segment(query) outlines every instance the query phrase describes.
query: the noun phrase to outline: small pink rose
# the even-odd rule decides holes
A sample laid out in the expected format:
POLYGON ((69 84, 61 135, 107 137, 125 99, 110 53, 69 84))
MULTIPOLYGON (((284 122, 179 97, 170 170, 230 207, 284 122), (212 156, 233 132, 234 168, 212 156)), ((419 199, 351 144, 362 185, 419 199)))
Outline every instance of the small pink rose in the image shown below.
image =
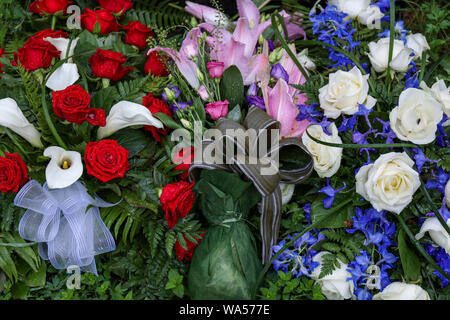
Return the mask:
POLYGON ((207 64, 207 68, 209 72, 210 77, 213 78, 220 78, 222 75, 224 71, 224 63, 222 62, 208 62, 207 64))
POLYGON ((207 101, 209 98, 210 97, 205 87, 205 86, 202 85, 197 91, 197 92, 200 96, 203 101, 207 101))
POLYGON ((228 112, 228 107, 229 103, 228 100, 224 100, 226 101, 218 101, 211 103, 207 104, 205 111, 210 115, 213 120, 217 120, 218 119, 226 116, 228 112))

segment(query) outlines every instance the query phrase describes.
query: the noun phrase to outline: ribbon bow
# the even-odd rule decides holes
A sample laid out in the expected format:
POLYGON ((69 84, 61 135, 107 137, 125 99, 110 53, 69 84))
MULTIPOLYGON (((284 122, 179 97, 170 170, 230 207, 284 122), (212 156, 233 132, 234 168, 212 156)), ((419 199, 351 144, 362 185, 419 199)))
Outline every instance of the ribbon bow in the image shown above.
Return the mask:
POLYGON ((198 180, 200 169, 229 171, 243 176, 253 183, 262 196, 262 202, 260 207, 261 219, 262 253, 262 261, 265 265, 270 258, 271 248, 277 243, 279 230, 282 204, 282 197, 280 183, 297 184, 306 180, 311 174, 313 170, 313 161, 311 156, 304 146, 299 138, 287 138, 280 140, 279 135, 280 123, 269 116, 257 107, 251 106, 243 125, 226 118, 220 118, 217 122, 216 127, 220 133, 215 140, 207 139, 202 141, 203 150, 208 151, 214 150, 214 158, 224 160, 217 163, 203 160, 199 161, 194 160, 189 169, 190 182, 198 180), (242 144, 238 137, 230 135, 227 131, 229 129, 240 130, 253 129, 257 132, 255 139, 249 139, 242 144), (225 145, 230 142, 241 152, 241 156, 226 154, 225 145), (275 156, 279 156, 281 165, 279 169, 275 167, 272 160, 275 156), (293 163, 285 160, 300 159, 306 155, 308 160, 301 163, 293 163), (259 148, 261 142, 267 142, 267 152, 259 148), (264 129, 268 131, 270 139, 262 140, 268 136, 262 134, 264 129), (271 169, 272 174, 263 174, 265 169, 271 169))
POLYGON ((65 269, 72 265, 76 265, 97 275, 94 256, 115 250, 115 242, 110 232, 100 217, 99 207, 110 207, 115 205, 106 202, 98 198, 93 198, 88 194, 86 189, 81 183, 77 182, 68 187, 61 189, 49 190, 46 183, 43 187, 36 181, 31 179, 16 195, 14 202, 16 206, 27 209, 19 224, 19 233, 23 239, 32 241, 39 242, 38 248, 40 256, 45 260, 49 260, 56 269, 65 269))

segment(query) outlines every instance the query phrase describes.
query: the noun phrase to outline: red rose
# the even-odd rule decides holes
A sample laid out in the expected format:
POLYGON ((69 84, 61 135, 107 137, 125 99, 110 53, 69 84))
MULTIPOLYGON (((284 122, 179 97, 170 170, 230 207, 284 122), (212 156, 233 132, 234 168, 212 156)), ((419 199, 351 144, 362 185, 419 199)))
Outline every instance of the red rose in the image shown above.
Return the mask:
POLYGON ((88 59, 91 64, 92 73, 97 76, 101 78, 107 78, 115 81, 119 80, 128 73, 135 69, 132 67, 123 67, 122 64, 126 62, 126 58, 123 54, 113 51, 100 49, 98 48, 95 54, 88 59))
POLYGON ((132 21, 134 22, 129 22, 127 26, 122 26, 123 29, 126 30, 125 39, 124 41, 125 43, 137 46, 142 51, 147 45, 146 40, 150 37, 154 37, 155 35, 152 30, 145 25, 138 21, 132 21))
POLYGON ((104 109, 89 108, 90 96, 81 86, 75 84, 61 91, 55 91, 52 93, 53 97, 53 110, 58 117, 63 118, 70 122, 81 124, 86 120, 91 124, 95 126, 106 126, 106 118, 104 109))
POLYGON ((166 220, 170 229, 172 229, 177 224, 178 219, 186 217, 189 212, 192 208, 195 198, 195 193, 191 190, 195 183, 190 184, 184 181, 181 181, 176 183, 166 185, 163 189, 160 198, 161 203, 162 207, 166 214, 166 220))
POLYGON ((100 10, 94 11, 89 9, 85 9, 84 14, 80 15, 81 22, 83 27, 93 33, 97 22, 100 27, 100 34, 103 35, 113 32, 117 32, 119 30, 119 26, 114 16, 109 12, 105 10, 100 10))
MULTIPOLYGON (((0 57, 3 57, 5 52, 4 48, 0 48, 0 57)), ((5 65, 1 63, 0 64, 0 73, 3 73, 2 67, 5 65)))
POLYGON ((146 62, 144 69, 145 73, 147 74, 151 73, 153 75, 160 77, 164 77, 169 75, 169 71, 166 65, 166 64, 169 59, 167 56, 161 57, 162 56, 155 51, 154 51, 152 52, 151 52, 146 62))
POLYGON ((124 177, 125 173, 129 170, 129 164, 128 160, 129 152, 118 144, 116 140, 103 140, 96 142, 89 142, 86 147, 84 158, 87 170, 87 173, 97 178, 103 182, 106 182, 119 177, 124 177))
POLYGON ((5 153, 5 157, 0 157, 0 191, 3 193, 9 192, 7 193, 17 192, 21 186, 23 186, 28 180, 28 170, 20 155, 14 154, 5 153))
POLYGON ((10 63, 14 66, 17 66, 19 61, 27 71, 33 71, 40 68, 48 69, 54 57, 59 57, 60 53, 49 41, 42 40, 47 37, 54 38, 67 38, 67 33, 60 31, 54 31, 50 29, 46 29, 30 37, 20 49, 19 47, 18 53, 14 52, 14 60, 10 63))
POLYGON ((42 15, 48 14, 52 15, 62 11, 64 15, 66 13, 67 7, 73 2, 66 0, 36 0, 30 4, 29 9, 30 12, 42 15))
MULTIPOLYGON (((163 113, 167 115, 172 118, 173 116, 172 112, 165 102, 163 100, 153 97, 155 96, 151 93, 143 98, 143 105, 147 107, 151 113, 163 113)), ((161 143, 162 141, 160 135, 165 135, 169 134, 170 128, 166 128, 160 129, 153 126, 144 126, 145 130, 150 131, 155 139, 156 140, 161 143)), ((159 118, 155 115, 154 115, 157 119, 159 118)))
POLYGON ((184 238, 186 242, 187 250, 184 249, 181 245, 178 240, 176 241, 175 245, 175 249, 177 257, 181 262, 183 258, 189 262, 192 258, 194 251, 195 247, 198 245, 202 238, 204 234, 204 232, 200 234, 200 238, 195 238, 196 241, 197 239, 197 243, 192 242, 186 238, 187 237, 183 235, 184 238))
POLYGON ((177 155, 174 156, 172 160, 175 164, 179 163, 175 168, 174 166, 174 170, 184 170, 186 171, 179 175, 181 179, 185 180, 188 176, 189 175, 187 170, 189 169, 190 165, 194 159, 194 147, 189 147, 191 148, 181 148, 177 155))
POLYGON ((102 8, 112 13, 117 13, 115 14, 121 13, 121 15, 127 11, 128 10, 132 8, 133 4, 133 2, 129 0, 97 0, 97 1, 102 8))

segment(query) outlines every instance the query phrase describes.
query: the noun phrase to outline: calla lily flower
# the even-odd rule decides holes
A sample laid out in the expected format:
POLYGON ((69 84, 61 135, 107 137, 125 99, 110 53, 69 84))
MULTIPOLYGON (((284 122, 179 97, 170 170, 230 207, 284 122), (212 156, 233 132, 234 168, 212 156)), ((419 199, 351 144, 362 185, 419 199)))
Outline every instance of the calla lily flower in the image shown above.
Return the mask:
MULTIPOLYGON (((54 91, 58 91, 66 89, 69 86, 74 84, 80 77, 78 71, 76 64, 72 63, 72 58, 69 58, 67 63, 65 63, 52 73, 48 79, 46 83, 47 87, 54 91)), ((60 51, 60 59, 65 59, 65 58, 73 56, 75 47, 79 39, 80 38, 76 38, 70 42, 70 39, 62 38, 52 38, 48 37, 43 40, 50 42, 54 46, 60 51)))
POLYGON ((154 51, 162 51, 169 55, 174 61, 178 68, 180 72, 186 79, 191 86, 195 89, 199 89, 200 85, 196 70, 197 70, 196 64, 192 61, 182 52, 177 52, 175 49, 167 48, 156 47, 151 49, 147 52, 147 55, 154 51))
POLYGON ((207 22, 218 26, 219 21, 222 26, 227 27, 229 23, 228 18, 221 12, 213 8, 195 3, 190 1, 186 1, 186 5, 185 10, 189 13, 200 19, 202 19, 207 22))
POLYGON ((49 189, 59 189, 68 187, 77 181, 81 176, 83 172, 83 166, 80 153, 73 151, 67 151, 62 148, 55 146, 46 148, 43 155, 52 159, 49 162, 45 171, 47 184, 49 189))
POLYGON ((13 131, 17 134, 21 136, 34 146, 39 148, 43 148, 43 145, 40 139, 41 135, 36 129, 26 118, 19 107, 14 99, 9 98, 5 98, 0 100, 0 126, 3 126, 13 131))
POLYGON ((262 86, 263 94, 268 114, 273 118, 280 122, 280 133, 282 137, 300 137, 309 125, 308 120, 297 121, 296 118, 298 111, 294 102, 293 96, 289 89, 290 87, 281 77, 272 89, 266 86, 262 86))
POLYGON ((157 128, 163 128, 163 124, 159 120, 154 117, 147 107, 139 104, 127 101, 120 101, 112 107, 106 120, 106 127, 100 127, 97 133, 97 136, 99 140, 111 135, 115 132, 126 127, 141 125, 155 126, 157 128))

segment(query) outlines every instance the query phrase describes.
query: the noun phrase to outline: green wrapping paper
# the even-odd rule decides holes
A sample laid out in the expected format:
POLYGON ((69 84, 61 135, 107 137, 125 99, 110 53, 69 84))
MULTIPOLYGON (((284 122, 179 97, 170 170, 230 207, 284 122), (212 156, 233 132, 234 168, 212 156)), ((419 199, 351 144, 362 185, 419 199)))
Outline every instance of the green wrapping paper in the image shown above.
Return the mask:
POLYGON ((242 181, 236 174, 215 170, 203 170, 194 188, 202 213, 210 225, 207 229, 204 238, 196 249, 191 263, 188 278, 188 293, 192 299, 205 299, 209 300, 230 299, 240 300, 245 299, 253 299, 257 278, 262 268, 254 237, 245 220, 249 213, 250 209, 260 201, 261 196, 252 183, 242 181))

